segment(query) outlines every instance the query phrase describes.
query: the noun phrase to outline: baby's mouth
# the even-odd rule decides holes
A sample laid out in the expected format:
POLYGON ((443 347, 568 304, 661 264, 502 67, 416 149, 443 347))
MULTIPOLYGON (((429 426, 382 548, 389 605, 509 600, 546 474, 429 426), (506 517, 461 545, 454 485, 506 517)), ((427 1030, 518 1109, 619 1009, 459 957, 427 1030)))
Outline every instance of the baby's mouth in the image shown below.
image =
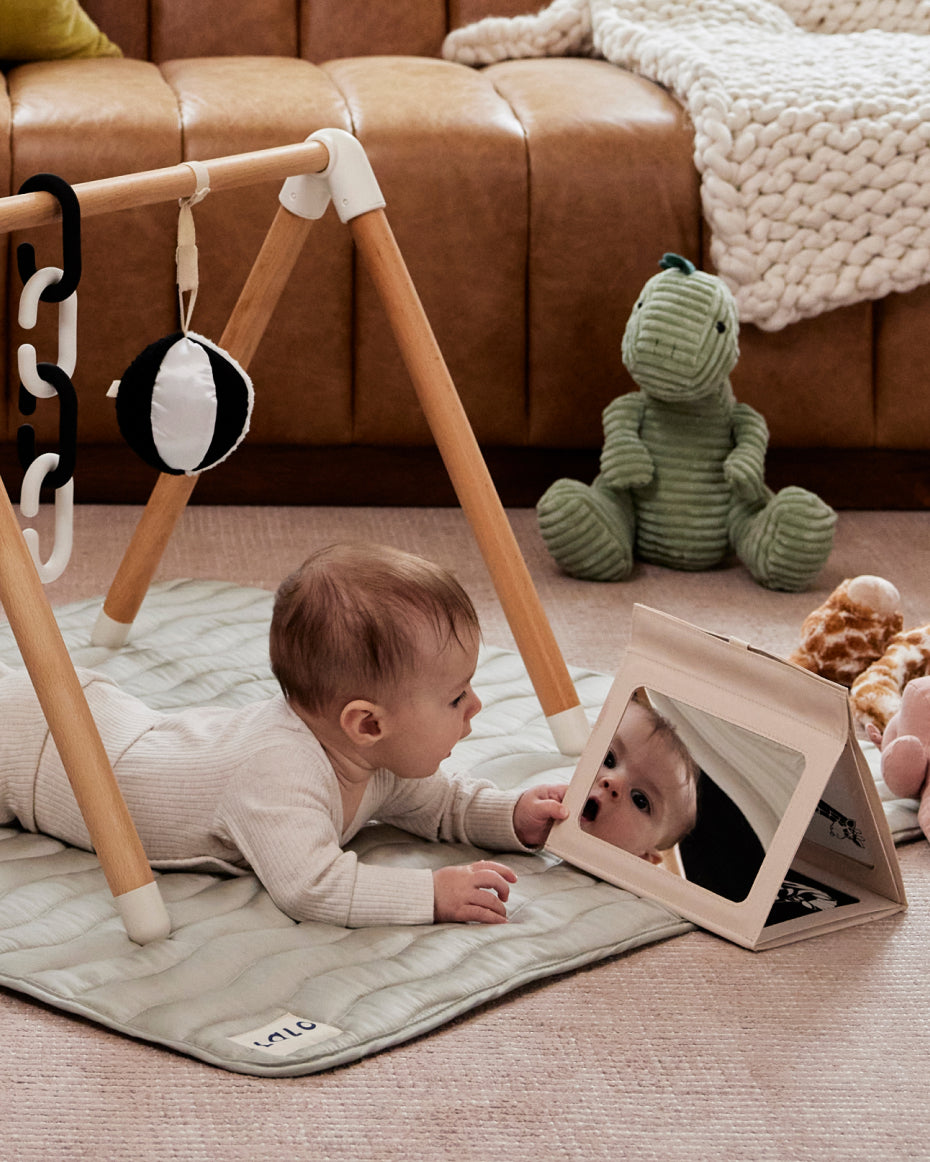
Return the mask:
POLYGON ((587 822, 594 822, 598 814, 600 805, 597 799, 590 797, 585 803, 581 814, 583 819, 587 822))

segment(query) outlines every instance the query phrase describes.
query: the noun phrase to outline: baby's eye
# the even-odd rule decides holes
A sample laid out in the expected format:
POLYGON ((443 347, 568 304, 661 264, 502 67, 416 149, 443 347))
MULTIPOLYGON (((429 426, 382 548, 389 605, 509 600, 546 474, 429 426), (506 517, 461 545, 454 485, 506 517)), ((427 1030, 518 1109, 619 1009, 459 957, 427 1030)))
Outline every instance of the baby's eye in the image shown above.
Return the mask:
POLYGON ((454 699, 451 704, 452 707, 458 707, 463 701, 468 691, 464 691, 454 699))
POLYGON ((616 758, 614 753, 612 750, 607 752, 602 765, 610 769, 614 769, 616 766, 616 758))
POLYGON ((634 789, 631 793, 631 799, 635 808, 639 811, 647 814, 651 814, 651 805, 649 799, 643 792, 634 789))

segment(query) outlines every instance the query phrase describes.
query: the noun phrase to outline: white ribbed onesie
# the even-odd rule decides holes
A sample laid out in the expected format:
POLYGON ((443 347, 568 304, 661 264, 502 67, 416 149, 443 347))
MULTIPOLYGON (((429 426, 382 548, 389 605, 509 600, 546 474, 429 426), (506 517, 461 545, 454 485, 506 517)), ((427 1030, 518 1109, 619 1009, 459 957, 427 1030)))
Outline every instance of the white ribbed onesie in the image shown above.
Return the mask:
MULTIPOLYGON (((494 850, 527 851, 513 832, 512 817, 517 794, 439 771, 423 780, 402 780, 383 768, 373 773, 354 819, 345 827, 336 774, 318 741, 280 694, 244 708, 207 707, 164 713, 151 709, 98 673, 77 671, 121 789, 151 864, 159 868, 201 868, 238 873, 253 870, 279 908, 296 920, 317 920, 344 926, 432 923, 433 886, 431 869, 365 865, 343 847, 365 823, 375 818, 427 839, 469 843, 494 850)), ((0 666, 0 823, 18 821, 26 830, 43 832, 80 848, 91 849, 89 836, 26 672, 0 666)))

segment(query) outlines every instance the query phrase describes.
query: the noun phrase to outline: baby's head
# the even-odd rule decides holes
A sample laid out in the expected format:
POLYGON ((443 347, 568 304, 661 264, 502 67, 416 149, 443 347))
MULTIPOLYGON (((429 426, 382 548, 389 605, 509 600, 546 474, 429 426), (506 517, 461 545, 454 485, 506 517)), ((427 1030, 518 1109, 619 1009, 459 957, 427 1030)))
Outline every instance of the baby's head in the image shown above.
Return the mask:
POLYGON ((421 675, 425 664, 454 648, 475 651, 480 634, 476 612, 467 594, 452 575, 432 562, 387 546, 367 544, 336 544, 315 552, 277 588, 269 639, 272 670, 289 702, 314 715, 337 715, 346 704, 356 699, 384 700, 421 675))
POLYGON ((643 695, 636 694, 626 708, 583 807, 580 822, 582 830, 654 863, 660 863, 662 852, 670 849, 693 829, 696 812, 697 765, 670 722, 659 714, 643 695))

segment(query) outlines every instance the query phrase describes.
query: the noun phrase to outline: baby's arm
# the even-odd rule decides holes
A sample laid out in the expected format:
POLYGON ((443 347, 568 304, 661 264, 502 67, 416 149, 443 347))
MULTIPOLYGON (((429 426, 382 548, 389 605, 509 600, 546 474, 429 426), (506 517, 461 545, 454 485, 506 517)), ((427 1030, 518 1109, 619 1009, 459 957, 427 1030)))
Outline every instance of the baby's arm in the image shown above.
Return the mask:
POLYGON ((297 921, 314 920, 352 928, 381 924, 430 924, 434 915, 433 875, 430 868, 374 865, 361 862, 354 851, 343 849, 340 842, 341 807, 334 778, 322 761, 315 771, 307 755, 298 764, 285 748, 276 748, 253 760, 231 782, 219 806, 215 823, 217 833, 238 848, 278 908, 297 921))
POLYGON ((496 851, 520 851, 527 847, 514 830, 514 811, 520 793, 502 790, 489 781, 448 773, 441 768, 429 778, 417 780, 394 779, 392 789, 372 813, 377 819, 432 841, 467 844, 496 851))
POLYGON ((377 815, 380 820, 432 840, 469 843, 475 846, 500 851, 517 851, 536 848, 544 845, 553 821, 568 817, 562 801, 567 788, 565 784, 535 786, 521 794, 502 790, 490 782, 448 775, 441 769, 429 779, 397 781, 395 792, 383 804, 377 815))
MULTIPOLYGON (((379 819, 429 839, 465 843, 500 851, 530 849, 543 845, 554 819, 564 819, 567 813, 561 801, 566 789, 565 785, 535 787, 520 794, 502 791, 491 783, 447 775, 442 769, 428 779, 415 782, 398 780, 394 790, 378 812, 379 819)), ((517 875, 509 868, 492 860, 441 868, 433 873, 436 921, 476 921, 486 923, 506 922, 506 903, 517 875)))
MULTIPOLYGON (((378 924, 426 924, 436 920, 499 923, 506 919, 505 903, 516 874, 503 865, 487 861, 438 869, 367 864, 340 846, 338 793, 331 793, 332 778, 323 766, 313 772, 307 755, 298 767, 286 748, 264 753, 260 771, 253 759, 246 772, 234 779, 217 815, 218 830, 240 850, 278 907, 295 920, 319 920, 354 928, 378 924)), ((441 777, 425 800, 446 799, 444 812, 432 801, 430 827, 422 826, 419 832, 438 839, 450 824, 449 816, 461 817, 479 785, 458 783, 441 777), (447 797, 458 803, 453 811, 447 797)), ((414 804, 420 805, 419 782, 402 787, 402 794, 386 796, 394 811, 380 812, 378 791, 373 796, 375 817, 401 825, 426 824, 414 804)), ((490 794, 495 807, 492 831, 511 836, 509 847, 518 846, 510 823, 515 799, 488 785, 483 794, 490 794)), ((394 778, 383 773, 375 779, 393 784, 394 778)), ((483 816, 489 805, 485 803, 478 815, 483 816)))

